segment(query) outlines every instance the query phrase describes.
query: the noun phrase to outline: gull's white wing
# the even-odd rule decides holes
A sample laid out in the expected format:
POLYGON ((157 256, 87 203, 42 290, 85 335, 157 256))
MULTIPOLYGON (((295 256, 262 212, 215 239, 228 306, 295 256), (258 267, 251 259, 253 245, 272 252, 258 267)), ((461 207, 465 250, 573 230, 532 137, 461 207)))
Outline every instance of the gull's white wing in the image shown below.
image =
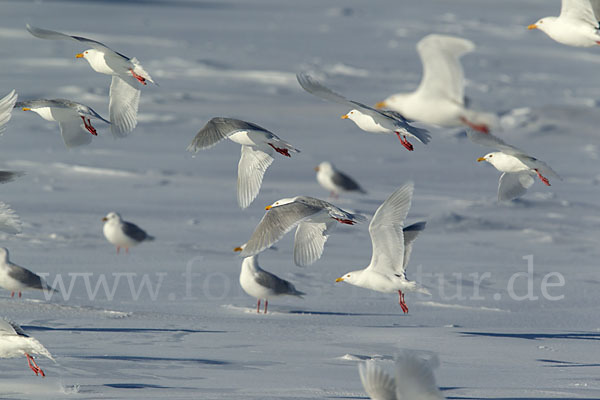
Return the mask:
POLYGON ((259 193, 264 174, 273 161, 272 155, 249 146, 241 145, 241 156, 238 164, 237 195, 238 205, 243 209, 249 206, 259 193))
POLYGON ((594 15, 595 22, 600 21, 600 0, 590 0, 590 1, 594 15))
POLYGON ((136 127, 137 123, 137 117, 140 95, 139 85, 136 79, 131 76, 113 76, 112 79, 110 89, 109 114, 111 126, 111 130, 114 137, 124 137, 136 127))
POLYGON ((16 234, 21 232, 21 228, 22 224, 18 216, 6 203, 0 202, 0 231, 5 232, 11 234, 16 234))
POLYGON ((413 352, 406 351, 401 353, 396 356, 396 395, 397 399, 441 400, 445 398, 444 397, 436 384, 430 360, 423 359, 413 352))
POLYGON ((0 100, 0 134, 4 133, 5 127, 3 126, 8 123, 11 117, 11 112, 14 107, 18 97, 14 89, 12 91, 0 100))
POLYGON ((404 254, 403 265, 405 271, 412 252, 412 246, 414 241, 420 233, 425 229, 426 223, 425 221, 421 221, 411 225, 407 227, 403 228, 404 244, 404 254))
POLYGON ((259 131, 265 133, 269 137, 276 137, 273 133, 255 124, 240 120, 231 118, 220 117, 216 117, 209 120, 206 124, 196 135, 187 149, 189 152, 196 152, 201 149, 206 149, 212 147, 222 140, 237 132, 244 131, 259 131))
POLYGON ((368 268, 385 273, 389 273, 398 274, 404 276, 404 246, 403 224, 411 204, 414 188, 412 182, 404 185, 391 194, 377 210, 369 226, 369 231, 371 238, 373 250, 372 258, 368 268))
POLYGON ((92 134, 83 128, 83 124, 81 119, 72 119, 74 120, 63 121, 59 121, 59 125, 62 138, 67 148, 71 148, 84 145, 90 144, 92 141, 92 134))
POLYGON ((248 257, 256 254, 269 247, 279 240, 288 232, 305 219, 323 211, 323 208, 301 202, 293 202, 274 207, 267 211, 241 252, 241 257, 248 257))
POLYGON ((511 145, 506 144, 503 140, 489 133, 485 133, 473 130, 474 129, 467 129, 466 133, 468 138, 474 143, 487 147, 490 147, 507 154, 515 156, 522 155, 526 155, 525 152, 511 145))
POLYGON ((498 192, 498 201, 509 201, 525 194, 528 188, 532 186, 534 182, 534 178, 532 177, 530 172, 524 171, 525 172, 511 173, 504 172, 499 179, 498 192))
MULTIPOLYGON (((359 364, 359 374, 364 389, 368 396, 373 400, 396 400, 396 386, 393 378, 380 367, 372 360, 369 360, 364 363, 359 364)), ((402 398, 398 398, 398 400, 405 400, 402 398)))
POLYGON ((294 262, 299 266, 307 266, 313 264, 321 257, 324 250, 324 246, 328 238, 331 231, 335 226, 337 222, 332 219, 330 221, 317 223, 305 221, 299 224, 295 234, 294 245, 294 262))
POLYGON ((560 18, 568 18, 578 20, 592 25, 597 28, 598 22, 594 14, 594 9, 591 4, 590 0, 562 0, 561 7, 560 18))
POLYGON ((471 41, 461 38, 450 36, 435 34, 430 34, 418 42, 417 48, 423 67, 423 74, 422 79, 417 91, 422 92, 429 97, 441 97, 449 99, 459 104, 464 104, 464 72, 459 60, 461 56, 474 50, 475 46, 471 41))
POLYGON ((107 53, 112 53, 128 60, 130 59, 128 57, 111 49, 107 46, 100 42, 90 39, 78 36, 73 36, 65 34, 55 31, 39 28, 26 24, 27 30, 34 36, 43 39, 61 40, 66 39, 74 40, 85 44, 97 50, 107 53))

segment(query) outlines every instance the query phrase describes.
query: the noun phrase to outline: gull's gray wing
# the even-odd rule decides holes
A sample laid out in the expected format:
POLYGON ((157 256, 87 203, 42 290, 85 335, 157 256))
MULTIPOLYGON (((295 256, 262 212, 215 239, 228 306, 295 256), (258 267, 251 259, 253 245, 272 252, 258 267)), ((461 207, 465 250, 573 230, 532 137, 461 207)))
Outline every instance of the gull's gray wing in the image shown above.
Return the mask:
POLYGON ((111 131, 114 137, 123 138, 137 126, 137 117, 140 95, 139 84, 136 79, 131 76, 113 76, 111 82, 109 97, 109 115, 111 126, 111 131))
POLYGON ((3 126, 8 123, 11 117, 11 113, 16 103, 18 97, 14 89, 0 100, 0 134, 4 133, 5 127, 3 126))
POLYGON ((355 180, 350 177, 342 172, 338 171, 334 171, 332 178, 332 181, 338 186, 342 188, 347 191, 358 191, 362 193, 366 193, 355 180))
POLYGON ((403 227, 404 245, 404 253, 403 266, 405 270, 407 265, 409 261, 412 250, 412 245, 417 236, 425 229, 426 223, 425 221, 420 221, 404 228, 403 227))
POLYGON ((0 184, 2 183, 6 183, 12 181, 17 178, 24 175, 25 173, 21 171, 0 171, 0 184))
POLYGON ((223 117, 214 117, 198 132, 187 149, 189 152, 196 152, 201 149, 206 149, 214 146, 220 141, 237 132, 242 131, 259 131, 267 133, 270 136, 275 136, 273 133, 255 124, 241 120, 223 117))
POLYGON ((241 145, 241 156, 238 165, 237 192, 237 198, 239 206, 243 209, 248 207, 257 196, 260 189, 264 174, 274 159, 267 153, 249 146, 241 145))
POLYGON ((121 226, 124 234, 129 237, 139 242, 146 240, 153 240, 153 237, 149 235, 143 230, 134 224, 129 222, 123 221, 121 226))
POLYGON ((498 192, 498 201, 509 201, 521 196, 526 193, 527 189, 533 185, 534 179, 529 171, 522 171, 524 172, 512 173, 504 172, 499 179, 498 192))
POLYGON ((23 330, 19 325, 12 321, 5 318, 1 318, 0 321, 0 331, 15 335, 27 337, 29 337, 23 330))
POLYGON ((274 207, 267 211, 248 241, 241 253, 241 257, 248 257, 257 254, 275 243, 303 220, 316 214, 324 210, 323 208, 302 202, 294 202, 274 207))
POLYGON ((507 154, 515 156, 520 155, 526 155, 526 153, 519 149, 511 145, 506 144, 503 140, 489 133, 485 133, 473 130, 474 129, 467 129, 466 133, 468 138, 474 143, 487 147, 490 147, 497 150, 507 154))
POLYGON ((130 58, 109 48, 109 47, 100 42, 90 39, 78 36, 73 36, 65 34, 55 31, 39 28, 26 24, 27 30, 34 36, 43 39, 62 40, 66 39, 73 40, 83 43, 99 51, 113 53, 130 61, 130 58))
POLYGON ((21 222, 18 216, 6 203, 0 202, 0 231, 12 234, 16 234, 21 232, 21 222))
POLYGON ((370 398, 374 400, 405 400, 400 398, 396 399, 396 385, 394 379, 372 360, 369 360, 364 363, 359 364, 359 373, 362 384, 365 391, 370 398))
POLYGON ((85 116, 92 117, 99 119, 104 122, 110 124, 110 121, 107 120, 97 113, 95 110, 88 106, 80 103, 72 102, 71 102, 74 106, 75 109, 81 114, 85 116))
POLYGON ((404 265, 404 256, 405 252, 404 245, 403 224, 411 204, 414 188, 412 181, 401 187, 391 194, 377 210, 369 226, 369 231, 371 238, 373 250, 372 258, 368 268, 387 274, 395 274, 404 276, 405 272, 404 265))
POLYGON ((406 351, 396 355, 396 399, 444 400, 444 397, 436 384, 431 361, 418 356, 415 352, 406 351))
POLYGON ((561 180, 563 179, 548 165, 544 162, 534 157, 525 154, 515 155, 515 156, 526 165, 531 168, 536 170, 546 177, 550 176, 561 180))
POLYGON ((600 0, 590 0, 590 1, 594 15, 595 22, 600 21, 600 0))
POLYGON ((305 221, 299 224, 295 234, 294 245, 294 262, 299 266, 307 266, 312 264, 320 258, 324 250, 324 246, 331 231, 338 222, 332 219, 327 222, 322 222, 318 223, 305 221))
POLYGON ((305 294, 296 290, 293 284, 286 280, 282 279, 275 275, 267 271, 261 269, 256 272, 255 278, 257 283, 262 286, 268 288, 273 291, 277 295, 290 295, 301 296, 305 294))
POLYGON ((40 290, 44 288, 43 283, 41 277, 34 273, 22 267, 12 264, 8 264, 8 275, 26 286, 33 289, 40 289, 40 290))
POLYGON ((74 120, 62 121, 58 121, 62 138, 66 147, 71 148, 89 144, 92 142, 92 134, 85 129, 84 130, 82 119, 72 119, 74 120))

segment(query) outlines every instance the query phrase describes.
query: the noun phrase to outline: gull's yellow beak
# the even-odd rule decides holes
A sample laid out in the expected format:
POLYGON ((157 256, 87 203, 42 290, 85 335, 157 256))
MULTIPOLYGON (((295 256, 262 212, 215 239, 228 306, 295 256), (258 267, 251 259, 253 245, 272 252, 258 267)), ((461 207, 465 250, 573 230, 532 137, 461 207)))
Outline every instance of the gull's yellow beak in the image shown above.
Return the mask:
POLYGON ((31 109, 32 108, 24 107, 21 109, 24 111, 30 111, 31 109))
POLYGON ((83 53, 79 53, 74 56, 77 58, 82 58, 84 57, 83 53))
POLYGON ((347 114, 343 115, 342 114, 341 119, 348 119, 349 118, 347 114))
POLYGON ((104 217, 102 219, 103 223, 104 222, 108 221, 108 218, 104 217))
POLYGON ((319 167, 318 166, 313 169, 317 172, 319 171, 319 167))
POLYGON ((480 162, 485 161, 487 160, 483 157, 480 157, 475 161, 480 162))
POLYGON ((338 278, 334 281, 336 282, 339 282, 344 281, 344 278, 342 277, 338 278))
POLYGON ((378 109, 385 108, 386 106, 386 105, 385 101, 380 101, 382 102, 379 102, 375 104, 375 108, 378 109))
POLYGON ((528 26, 527 29, 530 30, 536 29, 539 27, 535 24, 532 24, 528 26))
POLYGON ((241 247, 236 247, 235 249, 234 247, 234 252, 239 252, 243 250, 243 248, 241 247))
POLYGON ((265 207, 265 210, 269 210, 273 207, 270 205, 269 205, 265 207))

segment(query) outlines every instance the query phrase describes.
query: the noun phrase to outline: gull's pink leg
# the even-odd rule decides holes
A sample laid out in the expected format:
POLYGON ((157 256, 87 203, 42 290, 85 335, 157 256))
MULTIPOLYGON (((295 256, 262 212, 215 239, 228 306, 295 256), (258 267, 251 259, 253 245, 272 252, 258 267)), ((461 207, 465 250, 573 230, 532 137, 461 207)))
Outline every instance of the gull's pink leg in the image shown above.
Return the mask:
POLYGON ((22 296, 22 294, 19 290, 18 295, 18 297, 21 298, 22 296))
POLYGON ((84 123, 84 126, 92 135, 97 136, 97 132, 95 128, 91 125, 91 123, 90 119, 87 119, 87 122, 85 118, 86 117, 80 116, 82 119, 84 123))
POLYGON ((134 69, 130 69, 130 71, 133 77, 137 79, 138 81, 144 85, 147 85, 146 80, 145 78, 137 74, 132 70, 134 69))
POLYGON ((349 219, 335 218, 334 219, 343 224, 354 225, 355 223, 355 221, 349 219))
POLYGON ((285 148, 279 148, 270 143, 267 144, 272 147, 275 151, 287 157, 291 157, 290 153, 289 155, 289 150, 285 148))
POLYGON ((126 249, 126 254, 130 253, 129 252, 129 248, 128 247, 124 248, 126 249))
POLYGON ((405 148, 410 151, 413 151, 414 149, 413 145, 406 139, 406 136, 400 136, 402 135, 398 132, 395 132, 397 135, 400 141, 405 148))
POLYGON ((28 363, 29 366, 36 375, 41 374, 42 377, 45 377, 45 373, 43 371, 37 364, 33 358, 27 353, 25 353, 26 357, 27 357, 28 363))
POLYGON ((460 116, 460 121, 464 124, 477 131, 483 133, 489 133, 489 127, 485 124, 476 124, 472 122, 471 122, 464 117, 460 116))
POLYGON ((398 290, 399 298, 399 304, 401 307, 404 313, 408 313, 408 308, 405 302, 404 297, 404 292, 403 294, 401 290, 398 290))
POLYGON ((120 246, 117 246, 117 250, 116 251, 118 255, 120 251, 120 246))
POLYGON ((269 300, 265 299, 264 312, 265 315, 267 313, 268 301, 269 300))
POLYGON ((537 174, 539 178, 545 185, 550 186, 551 186, 548 179, 541 175, 541 173, 536 169, 533 170, 537 173, 537 174))
POLYGON ((13 298, 15 293, 16 292, 11 292, 11 298, 13 298))
POLYGON ((257 301, 257 313, 260 313, 260 305, 261 301, 259 298, 257 301))

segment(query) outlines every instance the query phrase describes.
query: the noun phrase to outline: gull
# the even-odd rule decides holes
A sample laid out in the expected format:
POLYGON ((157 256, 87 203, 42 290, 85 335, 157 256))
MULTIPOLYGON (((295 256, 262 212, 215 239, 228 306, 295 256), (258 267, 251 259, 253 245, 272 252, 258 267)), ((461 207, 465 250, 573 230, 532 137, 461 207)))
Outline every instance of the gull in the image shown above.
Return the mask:
POLYGON ((196 135, 187 150, 191 152, 196 152, 200 149, 206 149, 212 147, 225 138, 241 145, 241 155, 238 165, 237 196, 238 205, 243 209, 248 207, 258 195, 264 174, 273 161, 274 151, 286 157, 291 157, 290 151, 297 153, 301 152, 271 132, 253 123, 231 118, 215 117, 210 120, 196 135))
MULTIPOLYGON (((298 291, 292 283, 262 269, 258 264, 258 254, 249 257, 245 257, 242 262, 239 280, 242 289, 250 296, 257 298, 257 313, 260 313, 260 307, 261 299, 264 299, 264 313, 267 314, 268 301, 271 297, 275 297, 283 295, 288 295, 302 297, 305 293, 298 291)), ((234 251, 242 251, 246 245, 243 245, 234 249, 234 251)))
POLYGON ((35 374, 45 377, 45 373, 37 364, 31 354, 43 355, 53 361, 55 361, 50 353, 39 341, 25 333, 19 325, 6 319, 0 319, 0 358, 15 358, 25 355, 29 366, 35 374))
POLYGON ((345 119, 350 119, 361 129, 368 132, 379 133, 395 133, 398 137, 405 148, 410 151, 414 150, 412 144, 407 140, 407 136, 415 138, 425 145, 431 140, 427 130, 410 125, 409 121, 400 114, 395 112, 387 111, 379 111, 361 103, 355 101, 349 100, 326 87, 306 73, 302 72, 297 74, 297 79, 302 88, 314 95, 330 101, 336 102, 353 108, 340 118, 345 119))
POLYGON ((407 118, 429 124, 444 127, 454 127, 465 125, 482 132, 489 132, 490 126, 495 124, 497 119, 494 114, 479 112, 466 108, 464 94, 464 72, 459 60, 463 55, 475 50, 475 45, 471 41, 457 37, 435 34, 431 34, 420 40, 417 44, 417 48, 423 67, 422 78, 418 88, 414 92, 395 94, 376 104, 376 109, 386 108, 400 113, 407 118))
POLYGON ((331 192, 331 197, 337 198, 339 193, 344 192, 358 192, 364 194, 366 193, 355 180, 337 169, 329 162, 323 161, 315 168, 317 181, 322 187, 331 192))
POLYGON ((133 223, 122 220, 120 214, 116 212, 110 212, 101 220, 104 222, 103 233, 107 240, 111 243, 116 246, 117 254, 119 253, 121 247, 124 247, 127 253, 129 252, 129 248, 139 244, 145 241, 153 241, 154 237, 150 236, 143 230, 133 223))
POLYGON ((77 36, 71 36, 55 31, 37 28, 27 24, 27 29, 33 36, 44 39, 71 39, 92 47, 76 55, 77 58, 84 58, 96 72, 112 76, 110 90, 109 113, 111 124, 111 130, 114 137, 123 137, 134 129, 137 124, 137 116, 141 85, 147 85, 147 81, 155 83, 151 77, 143 68, 137 59, 128 57, 111 49, 98 41, 77 36))
POLYGON ((486 134, 473 131, 468 131, 467 136, 475 143, 488 147, 494 148, 500 151, 488 153, 484 156, 477 159, 478 162, 485 161, 491 164, 498 170, 503 172, 499 179, 498 194, 498 201, 508 201, 518 197, 526 193, 527 189, 533 185, 535 175, 546 185, 551 186, 548 177, 561 179, 559 175, 551 169, 552 168, 542 161, 530 156, 521 150, 513 146, 507 144, 497 137, 490 134, 486 134))
POLYGON ((600 44, 600 35, 598 31, 598 17, 600 14, 600 0, 562 0, 560 15, 557 17, 545 17, 540 19, 535 23, 528 26, 528 29, 539 29, 555 41, 566 45, 580 47, 588 47, 600 44))
POLYGON ((365 269, 349 272, 338 278, 335 282, 346 282, 350 284, 385 293, 398 292, 400 305, 404 313, 408 312, 404 297, 404 292, 413 291, 428 294, 427 290, 418 286, 416 282, 407 280, 406 275, 406 269, 412 250, 412 244, 418 235, 425 228, 426 222, 418 222, 403 229, 404 221, 410 207, 414 188, 412 183, 407 183, 391 194, 377 210, 369 226, 369 231, 373 247, 371 262, 365 269))
POLYGON ((12 292, 10 297, 14 297, 15 292, 18 292, 18 298, 22 296, 22 291, 32 289, 54 292, 57 290, 49 286, 45 280, 38 275, 25 268, 10 262, 8 249, 4 248, 0 248, 0 287, 1 287, 12 292))
POLYGON ((410 351, 405 351, 396 355, 395 360, 395 377, 391 376, 372 360, 359 364, 359 374, 364 389, 371 399, 376 400, 443 400, 444 397, 436 384, 432 368, 438 364, 437 356, 432 359, 426 359, 419 356, 414 352, 410 351))
MULTIPOLYGON (((10 207, 10 206, 0 201, 0 231, 12 234, 16 234, 21 232, 21 222, 17 214, 10 207)), ((25 174, 21 171, 11 171, 5 170, 0 172, 0 185, 11 181, 25 174)))
POLYGON ((17 100, 17 93, 13 90, 10 92, 0 100, 0 135, 5 131, 5 126, 9 121, 11 117, 11 113, 17 100))
POLYGON ((358 222, 362 222, 366 219, 361 215, 350 213, 339 208, 328 202, 308 196, 297 196, 292 198, 281 199, 266 207, 267 211, 241 252, 241 257, 248 257, 257 254, 278 241, 288 232, 297 226, 294 242, 294 260, 297 265, 302 266, 310 265, 319 259, 323 252, 325 243, 337 223, 352 225, 358 222))
POLYGON ((15 107, 20 108, 24 111, 31 111, 36 113, 45 120, 53 122, 58 122, 62 138, 67 148, 89 144, 92 140, 92 135, 97 137, 97 130, 92 126, 90 118, 98 119, 106 123, 111 124, 90 107, 83 104, 64 99, 38 99, 15 103, 15 107))

